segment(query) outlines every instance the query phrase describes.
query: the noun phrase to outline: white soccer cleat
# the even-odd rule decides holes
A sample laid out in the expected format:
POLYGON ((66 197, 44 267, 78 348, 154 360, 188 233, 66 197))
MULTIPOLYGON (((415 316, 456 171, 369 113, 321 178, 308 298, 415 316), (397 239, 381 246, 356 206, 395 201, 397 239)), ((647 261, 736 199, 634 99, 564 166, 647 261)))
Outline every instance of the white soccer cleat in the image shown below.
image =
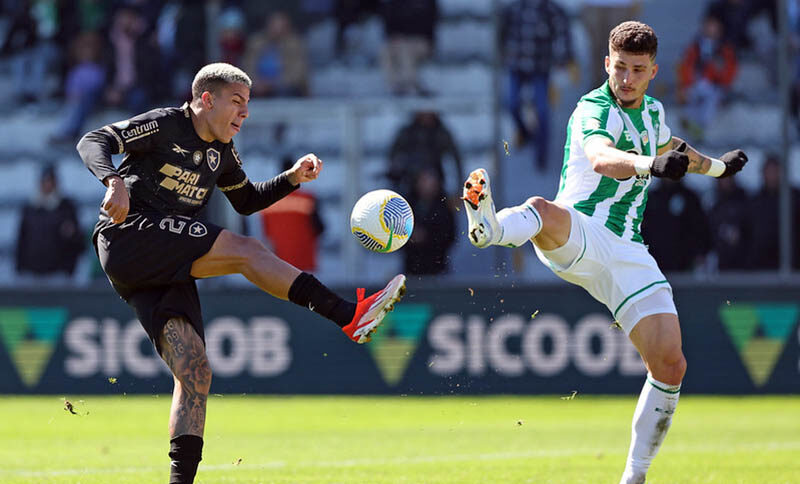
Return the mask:
POLYGON ((462 198, 464 202, 469 224, 468 235, 471 243, 478 248, 484 248, 499 242, 502 235, 502 229, 497 219, 494 203, 492 199, 488 174, 485 169, 477 169, 471 172, 464 185, 462 198))

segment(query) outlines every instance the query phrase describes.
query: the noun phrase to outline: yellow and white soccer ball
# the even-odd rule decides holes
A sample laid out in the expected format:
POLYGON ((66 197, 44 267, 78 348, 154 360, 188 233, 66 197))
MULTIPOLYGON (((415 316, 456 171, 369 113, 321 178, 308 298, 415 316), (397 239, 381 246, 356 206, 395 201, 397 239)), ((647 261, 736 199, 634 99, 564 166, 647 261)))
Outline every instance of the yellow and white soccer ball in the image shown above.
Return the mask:
POLYGON ((361 245, 372 251, 386 253, 395 251, 405 245, 412 233, 414 225, 414 217, 411 207, 405 199, 394 191, 383 189, 367 192, 355 204, 351 213, 350 221, 351 231, 361 245))

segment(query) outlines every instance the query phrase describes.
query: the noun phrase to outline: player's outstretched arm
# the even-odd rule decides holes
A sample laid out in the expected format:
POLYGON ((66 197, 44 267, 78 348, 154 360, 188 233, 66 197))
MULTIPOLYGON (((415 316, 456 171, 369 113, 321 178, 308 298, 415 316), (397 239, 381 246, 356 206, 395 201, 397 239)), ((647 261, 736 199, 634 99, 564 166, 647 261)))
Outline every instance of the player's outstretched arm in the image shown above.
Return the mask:
POLYGON ((264 209, 281 199, 298 188, 299 184, 314 180, 318 177, 322 167, 322 162, 313 154, 307 154, 299 159, 290 169, 267 181, 254 183, 250 182, 242 169, 238 164, 233 172, 222 174, 217 183, 220 189, 226 196, 236 211, 244 215, 249 215, 264 209))
POLYGON ((687 172, 689 161, 687 154, 677 149, 665 149, 655 157, 639 155, 616 149, 612 140, 603 136, 593 136, 587 140, 584 149, 587 156, 592 163, 594 171, 608 177, 619 179, 628 178, 635 175, 645 175, 649 174, 656 177, 663 177, 677 180, 683 177, 687 172))
POLYGON ((690 145, 684 140, 676 136, 672 136, 671 142, 659 149, 659 155, 669 150, 678 150, 683 152, 688 156, 689 162, 687 169, 687 173, 706 174, 710 168, 712 163, 711 158, 702 154, 690 145))
POLYGON ((297 185, 317 179, 322 168, 322 160, 318 158, 315 154, 309 153, 298 159, 292 167, 285 172, 289 180, 292 185, 297 185))
POLYGON ((683 140, 673 135, 671 144, 668 144, 659 151, 659 153, 672 149, 683 152, 689 157, 689 164, 687 172, 707 175, 721 178, 731 176, 739 172, 748 161, 746 154, 740 149, 730 151, 726 153, 719 159, 712 158, 701 153, 689 145, 683 140))

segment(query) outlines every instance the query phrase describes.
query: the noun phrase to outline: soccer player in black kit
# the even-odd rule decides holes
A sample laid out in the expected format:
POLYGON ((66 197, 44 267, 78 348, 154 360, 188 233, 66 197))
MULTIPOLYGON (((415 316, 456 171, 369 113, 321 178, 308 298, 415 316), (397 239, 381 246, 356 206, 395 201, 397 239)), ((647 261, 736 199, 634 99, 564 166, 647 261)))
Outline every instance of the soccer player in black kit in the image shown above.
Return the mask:
POLYGON ((107 188, 93 240, 99 260, 114 289, 133 309, 157 350, 174 375, 174 390, 169 424, 171 468, 170 484, 192 483, 201 457, 206 407, 212 372, 205 352, 204 331, 195 279, 238 273, 269 294, 307 308, 337 323, 352 340, 364 344, 404 293, 406 276, 396 275, 384 289, 364 299, 364 289, 357 291, 358 303, 343 300, 310 275, 281 260, 257 241, 195 218, 216 185, 240 214, 251 214, 261 210, 295 190, 300 184, 317 179, 323 164, 313 153, 300 158, 291 169, 266 182, 253 183, 247 178, 232 139, 247 118, 251 81, 244 72, 229 64, 217 63, 202 67, 192 82, 192 101, 179 108, 160 108, 87 133, 76 146, 86 166, 107 188), (118 170, 113 166, 111 155, 126 153, 118 170))

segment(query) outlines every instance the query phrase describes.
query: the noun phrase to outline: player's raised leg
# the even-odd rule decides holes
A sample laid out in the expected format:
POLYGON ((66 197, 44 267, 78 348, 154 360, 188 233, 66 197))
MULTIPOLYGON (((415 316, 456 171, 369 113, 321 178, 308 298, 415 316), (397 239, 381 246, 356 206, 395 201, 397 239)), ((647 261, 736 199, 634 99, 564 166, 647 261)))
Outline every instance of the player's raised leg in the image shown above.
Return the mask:
POLYGON ((168 321, 164 327, 160 341, 161 355, 174 375, 174 390, 169 423, 170 443, 169 455, 171 460, 169 484, 191 484, 194 479, 202 455, 204 426, 206 414, 206 404, 211 382, 211 370, 202 340, 190 323, 180 318, 175 318, 168 321))
POLYGON ((657 454, 671 424, 680 395, 681 382, 686 370, 686 361, 681 349, 681 334, 677 314, 654 314, 642 318, 630 333, 631 340, 639 351, 648 370, 648 376, 641 393, 633 418, 631 443, 625 469, 619 484, 645 484, 646 474, 652 461, 657 454))
POLYGON ((331 291, 311 274, 303 272, 279 258, 256 239, 235 234, 224 229, 217 238, 210 251, 192 264, 191 276, 203 278, 229 274, 241 274, 265 292, 307 308, 335 322, 354 341, 361 343, 369 341, 371 333, 375 332, 385 316, 403 296, 405 291, 405 275, 395 276, 384 289, 364 299, 363 289, 358 292, 358 301, 354 303, 343 299, 331 291))
POLYGON ((571 223, 570 214, 568 210, 541 197, 531 197, 519 206, 509 207, 497 213, 492 196, 490 179, 486 170, 481 168, 471 172, 464 185, 462 197, 468 219, 468 235, 471 243, 477 247, 484 248, 493 245, 499 245, 509 247, 519 247, 532 239, 542 250, 552 250, 564 245, 569 238, 571 223))

